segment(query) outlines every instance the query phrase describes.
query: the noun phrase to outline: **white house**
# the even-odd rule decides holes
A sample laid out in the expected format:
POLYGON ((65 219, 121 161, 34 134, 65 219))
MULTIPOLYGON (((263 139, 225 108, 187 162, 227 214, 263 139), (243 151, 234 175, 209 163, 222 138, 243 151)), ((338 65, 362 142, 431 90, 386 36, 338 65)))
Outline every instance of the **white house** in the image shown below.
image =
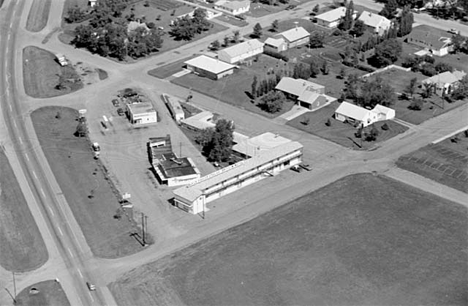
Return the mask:
POLYGON ((357 127, 365 127, 379 121, 390 120, 395 118, 395 110, 378 104, 371 110, 346 102, 342 102, 335 112, 335 119, 336 119, 342 122, 346 121, 353 124, 357 127))
POLYGON ((439 56, 444 56, 448 54, 451 49, 451 38, 446 36, 437 35, 433 30, 432 32, 430 27, 425 25, 421 25, 413 28, 411 32, 406 39, 407 42, 418 46, 424 48, 424 50, 429 52, 434 55, 439 56))
POLYGON ((270 37, 266 39, 264 43, 264 49, 267 50, 271 50, 276 52, 280 52, 285 51, 288 49, 288 45, 287 43, 282 37, 276 38, 274 38, 270 37))
POLYGON ((392 22, 388 19, 378 14, 369 12, 367 11, 363 11, 361 15, 359 16, 358 20, 360 20, 366 25, 367 29, 381 36, 384 32, 389 30, 392 24, 392 22))
POLYGON ((234 69, 237 66, 232 65, 225 61, 203 55, 194 58, 189 60, 184 63, 187 69, 198 75, 210 78, 210 79, 217 80, 222 78, 233 73, 234 69))
POLYGON ((246 59, 254 56, 258 54, 262 54, 264 49, 264 43, 263 43, 256 39, 252 39, 232 46, 219 51, 218 52, 218 59, 230 64, 238 63, 246 59))
MULTIPOLYGON (((315 18, 317 22, 318 25, 328 28, 336 28, 340 22, 341 18, 345 16, 346 8, 347 7, 338 7, 338 8, 331 10, 316 16, 315 18)), ((354 11, 353 16, 353 20, 357 15, 357 11, 354 11)))
POLYGON ((208 209, 206 204, 219 198, 265 178, 273 177, 280 172, 293 166, 301 163, 303 146, 300 143, 292 141, 273 148, 269 150, 261 151, 249 159, 241 161, 203 177, 196 181, 190 184, 174 190, 174 205, 185 211, 194 214, 205 213, 208 209))
POLYGON ((291 48, 306 44, 309 42, 310 33, 307 31, 302 27, 296 27, 280 33, 275 36, 280 37, 284 39, 287 44, 288 49, 291 48))
POLYGON ((127 108, 130 121, 133 125, 142 125, 146 124, 157 123, 157 113, 150 102, 140 102, 142 103, 127 104, 127 108))
POLYGON ((97 3, 98 0, 88 0, 88 4, 90 7, 94 7, 97 3))
POLYGON ((250 5, 251 1, 249 0, 238 1, 220 0, 221 1, 217 1, 214 5, 214 8, 221 11, 235 16, 238 15, 246 13, 250 10, 250 5))
POLYGON ((467 74, 463 71, 455 71, 453 72, 447 71, 423 80, 422 83, 434 84, 434 93, 435 93, 441 96, 445 94, 449 94, 458 87, 460 80, 467 74))

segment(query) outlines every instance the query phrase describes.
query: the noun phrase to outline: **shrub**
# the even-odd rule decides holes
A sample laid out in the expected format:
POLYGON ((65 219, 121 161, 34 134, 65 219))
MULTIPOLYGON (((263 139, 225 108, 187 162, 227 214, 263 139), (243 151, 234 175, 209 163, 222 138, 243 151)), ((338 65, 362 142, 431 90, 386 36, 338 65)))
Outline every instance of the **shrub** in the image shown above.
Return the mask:
POLYGON ((426 56, 425 54, 422 58, 422 61, 432 64, 434 64, 435 60, 434 58, 426 54, 426 56))
POLYGON ((370 66, 363 64, 358 64, 356 68, 363 71, 368 72, 372 72, 376 71, 376 69, 370 66))
POLYGON ((326 126, 331 126, 331 122, 329 118, 328 118, 326 122, 325 123, 326 126))
POLYGON ((429 76, 429 77, 433 76, 438 73, 437 72, 433 64, 429 63, 426 63, 422 66, 421 70, 422 74, 426 75, 424 76, 429 76))
POLYGON ((264 54, 268 55, 275 58, 280 59, 288 63, 289 59, 287 56, 275 51, 269 50, 264 50, 264 54))
POLYGON ((335 36, 339 36, 343 35, 343 31, 339 30, 341 29, 335 29, 337 30, 333 31, 332 35, 335 36))
POLYGON ((416 100, 412 102, 408 107, 408 109, 412 110, 419 111, 422 109, 423 104, 422 100, 416 100))
POLYGON ((387 123, 386 123, 382 125, 381 128, 381 129, 386 131, 387 130, 390 128, 388 127, 387 123))

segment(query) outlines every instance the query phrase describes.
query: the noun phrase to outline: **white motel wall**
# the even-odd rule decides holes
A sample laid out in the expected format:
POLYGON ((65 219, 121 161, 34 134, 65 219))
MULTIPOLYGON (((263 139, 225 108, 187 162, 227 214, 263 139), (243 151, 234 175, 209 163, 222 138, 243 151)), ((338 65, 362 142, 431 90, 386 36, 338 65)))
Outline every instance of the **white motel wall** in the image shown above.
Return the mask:
POLYGON ((190 184, 175 190, 174 191, 174 205, 183 210, 193 214, 198 214, 208 210, 206 204, 265 178, 275 176, 280 172, 302 162, 302 150, 303 146, 297 142, 290 142, 260 153, 252 158, 239 162, 210 174, 190 184))

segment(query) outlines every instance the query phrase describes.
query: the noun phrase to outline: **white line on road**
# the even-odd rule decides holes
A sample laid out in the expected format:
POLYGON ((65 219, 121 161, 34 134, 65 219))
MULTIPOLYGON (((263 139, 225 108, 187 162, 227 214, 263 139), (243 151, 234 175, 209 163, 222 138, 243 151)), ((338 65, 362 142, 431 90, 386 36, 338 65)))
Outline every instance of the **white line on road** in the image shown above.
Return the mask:
POLYGON ((61 235, 63 236, 63 233, 60 227, 58 227, 58 229, 61 235))
POLYGON ((14 126, 17 127, 17 125, 16 121, 13 121, 14 126))
POLYGON ((38 178, 36 174, 34 170, 33 173, 33 174, 36 179, 38 179, 38 178))
POLYGON ((29 161, 30 161, 28 154, 25 154, 26 159, 29 161))
POLYGON ((77 269, 78 272, 81 278, 83 278, 83 277, 82 273, 80 269, 77 269))
MULTIPOLYGON (((9 106, 10 111, 12 111, 12 105, 10 103, 9 106)), ((6 92, 7 94, 8 96, 8 91, 6 92)))
POLYGON ((19 137, 18 138, 21 144, 23 143, 22 139, 23 138, 19 137))
POLYGON ((10 31, 8 34, 8 41, 10 39, 11 33, 10 31))
POLYGON ((48 206, 48 208, 52 215, 54 216, 54 213, 50 206, 48 206))
POLYGON ((41 187, 41 192, 44 197, 46 196, 44 191, 41 187))
POLYGON ((68 251, 71 257, 74 257, 73 254, 69 248, 68 247, 68 251))
POLYGON ((92 301, 94 302, 94 299, 91 293, 91 292, 88 291, 88 295, 89 294, 92 301))

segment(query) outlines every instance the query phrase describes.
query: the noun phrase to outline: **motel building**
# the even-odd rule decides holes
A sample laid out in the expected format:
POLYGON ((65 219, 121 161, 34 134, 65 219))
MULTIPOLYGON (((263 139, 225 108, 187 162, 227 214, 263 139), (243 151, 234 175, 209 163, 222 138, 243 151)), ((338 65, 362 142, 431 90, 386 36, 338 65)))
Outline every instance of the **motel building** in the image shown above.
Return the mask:
POLYGON ((257 155, 224 168, 201 178, 188 185, 179 188, 174 191, 174 205, 179 208, 190 213, 195 214, 203 213, 208 211, 206 204, 265 178, 272 177, 284 170, 301 163, 303 153, 302 150, 303 146, 297 142, 292 141, 265 151, 260 151, 257 155))

